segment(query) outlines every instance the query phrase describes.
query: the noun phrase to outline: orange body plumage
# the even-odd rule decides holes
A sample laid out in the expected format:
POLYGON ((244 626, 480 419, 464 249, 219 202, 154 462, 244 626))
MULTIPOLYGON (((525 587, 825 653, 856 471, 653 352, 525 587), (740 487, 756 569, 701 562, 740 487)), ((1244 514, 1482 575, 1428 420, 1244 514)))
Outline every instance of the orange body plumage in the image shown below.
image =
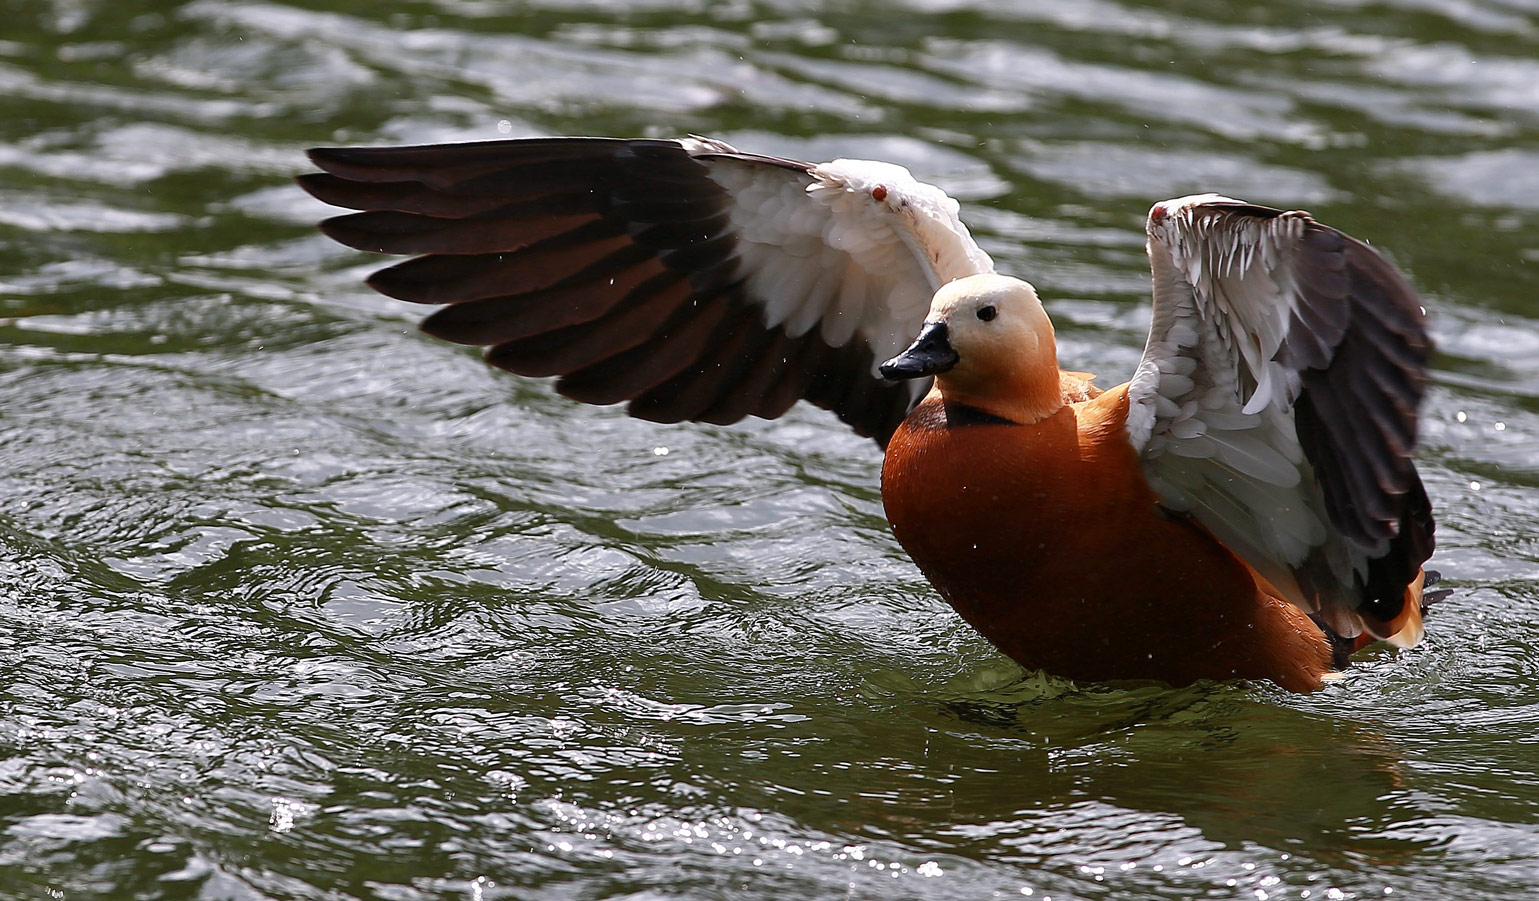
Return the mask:
POLYGON ((937 589, 972 626, 1017 662, 1079 680, 1158 678, 1179 685, 1200 679, 1266 678, 1296 692, 1315 689, 1332 669, 1333 649, 1323 630, 1298 608, 1277 597, 1253 570, 1191 520, 1162 513, 1123 431, 1127 405, 1125 385, 1084 403, 1068 404, 1041 422, 1027 425, 979 420, 973 411, 951 409, 934 396, 915 409, 891 440, 883 467, 883 500, 896 536, 937 589))

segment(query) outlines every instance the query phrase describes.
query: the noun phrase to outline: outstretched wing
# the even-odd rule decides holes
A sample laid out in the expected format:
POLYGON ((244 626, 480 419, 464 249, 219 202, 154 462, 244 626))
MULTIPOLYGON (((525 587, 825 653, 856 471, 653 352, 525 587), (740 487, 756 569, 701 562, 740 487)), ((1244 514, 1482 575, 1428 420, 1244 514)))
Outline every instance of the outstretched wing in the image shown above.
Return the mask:
POLYGON ((301 176, 300 185, 324 202, 365 212, 328 219, 322 230, 343 244, 367 251, 421 256, 373 274, 368 284, 392 298, 446 306, 423 321, 424 331, 455 342, 491 346, 486 357, 496 366, 529 376, 558 376, 557 391, 579 401, 600 404, 628 401, 629 414, 652 421, 732 423, 748 415, 776 418, 802 397, 832 411, 859 432, 884 443, 927 386, 881 380, 875 365, 902 350, 917 333, 935 289, 949 280, 994 268, 957 217, 958 202, 891 164, 843 160, 820 165, 748 154, 709 139, 655 140, 549 138, 433 146, 312 150, 311 159, 326 172, 301 176))
MULTIPOLYGON (((1344 638, 1367 632, 1386 639, 1407 626, 1407 590, 1433 548, 1433 522, 1427 497, 1411 458, 1431 347, 1420 302, 1406 280, 1373 249, 1298 212, 1282 212, 1210 194, 1157 203, 1148 216, 1148 251, 1154 275, 1154 318, 1145 352, 1129 391, 1128 429, 1151 484, 1167 508, 1189 514, 1304 609, 1315 613, 1344 638)), ((1420 637, 1413 623, 1403 642, 1420 637)))

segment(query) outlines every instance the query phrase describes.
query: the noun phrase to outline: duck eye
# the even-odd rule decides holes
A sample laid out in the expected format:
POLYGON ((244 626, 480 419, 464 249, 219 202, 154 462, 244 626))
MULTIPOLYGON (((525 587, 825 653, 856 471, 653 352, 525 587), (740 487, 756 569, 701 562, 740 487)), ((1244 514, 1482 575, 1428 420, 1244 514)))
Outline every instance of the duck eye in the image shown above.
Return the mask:
POLYGON ((996 307, 992 305, 986 305, 977 309, 976 314, 978 319, 982 321, 987 322, 994 320, 997 315, 996 307))

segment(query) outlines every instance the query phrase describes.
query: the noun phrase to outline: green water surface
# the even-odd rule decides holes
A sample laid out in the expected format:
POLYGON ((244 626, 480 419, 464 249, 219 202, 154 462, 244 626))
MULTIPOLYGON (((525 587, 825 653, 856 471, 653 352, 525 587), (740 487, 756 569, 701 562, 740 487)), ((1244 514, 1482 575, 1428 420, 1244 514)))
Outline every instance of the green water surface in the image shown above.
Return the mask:
POLYGON ((1526 899, 1539 883, 1539 24, 1535 0, 1279 0, 1252 4, 1075 0, 356 2, 12 0, 0 18, 0 896, 9 899, 1191 899, 1526 899), (1422 289, 1440 348, 1424 417, 1421 467, 1439 516, 1437 566, 1454 589, 1412 652, 1368 651, 1343 682, 1307 698, 1256 685, 1078 687, 1019 670, 958 620, 900 552, 880 511, 877 449, 816 409, 731 428, 653 425, 568 401, 414 331, 423 310, 371 294, 360 281, 378 263, 313 231, 328 210, 293 186, 306 147, 566 134, 673 135, 715 134, 750 150, 812 158, 865 157, 899 161, 963 199, 963 214, 1005 270, 1036 282, 1057 322, 1065 364, 1117 383, 1133 371, 1148 323, 1142 220, 1151 202, 1205 189, 1313 213, 1387 251, 1422 289))

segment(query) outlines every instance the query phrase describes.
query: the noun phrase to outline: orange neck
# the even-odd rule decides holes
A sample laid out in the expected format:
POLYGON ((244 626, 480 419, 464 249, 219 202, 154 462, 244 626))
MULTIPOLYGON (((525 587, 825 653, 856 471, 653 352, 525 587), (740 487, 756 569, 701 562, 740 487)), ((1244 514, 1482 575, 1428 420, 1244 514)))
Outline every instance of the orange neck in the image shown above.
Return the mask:
POLYGON ((992 361, 990 365, 969 367, 966 373, 955 371, 938 376, 931 394, 948 403, 965 405, 1019 424, 1035 424, 1051 416, 1064 406, 1064 395, 1053 342, 1050 335, 1038 354, 992 361))

